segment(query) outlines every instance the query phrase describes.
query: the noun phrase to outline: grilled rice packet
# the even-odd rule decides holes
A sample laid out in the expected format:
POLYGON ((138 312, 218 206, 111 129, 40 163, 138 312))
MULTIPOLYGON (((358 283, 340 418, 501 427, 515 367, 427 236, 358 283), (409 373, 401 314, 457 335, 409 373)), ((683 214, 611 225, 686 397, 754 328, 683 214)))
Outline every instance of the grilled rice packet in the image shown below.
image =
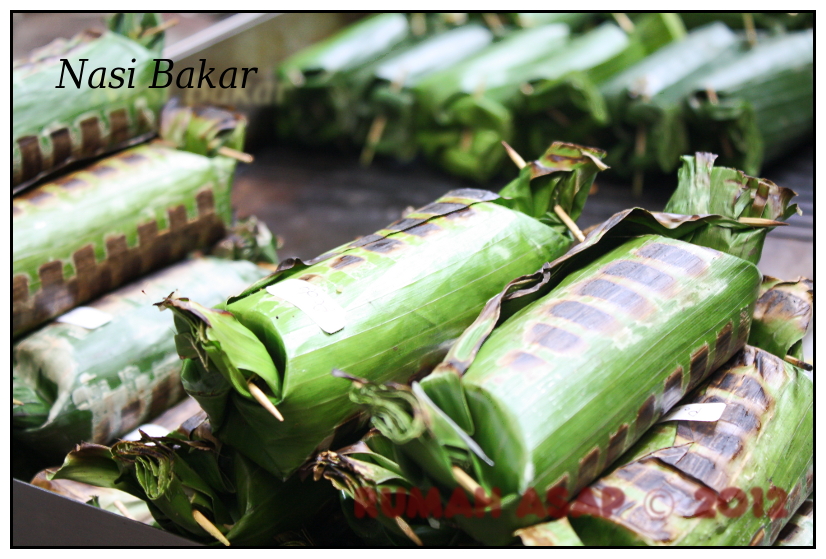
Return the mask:
MULTIPOLYGON (((760 255, 733 241, 730 254, 676 239, 689 237, 722 249, 721 236, 737 240, 737 231, 749 234, 756 228, 777 223, 770 220, 757 226, 739 222, 736 199, 723 215, 694 215, 658 214, 636 209, 618 213, 568 252, 534 274, 517 278, 488 303, 475 322, 465 331, 433 373, 410 388, 396 386, 378 390, 363 379, 354 379, 350 398, 370 410, 373 424, 406 456, 404 474, 421 488, 438 487, 445 503, 455 488, 482 492, 471 515, 456 520, 474 539, 499 546, 510 541, 515 530, 535 524, 550 513, 542 506, 534 507, 533 497, 552 493, 564 504, 645 433, 656 420, 745 345, 761 280, 754 263, 760 255)), ((693 195, 700 205, 703 184, 709 187, 708 173, 682 177, 698 183, 693 195)), ((759 189, 754 184, 745 189, 752 194, 759 189)))
POLYGON ((173 103, 164 108, 162 129, 164 137, 102 159, 89 166, 38 186, 12 199, 13 253, 13 335, 18 336, 82 303, 91 300, 149 272, 183 259, 190 251, 209 247, 222 238, 231 222, 230 192, 236 160, 218 153, 221 148, 242 149, 245 124, 244 116, 221 109, 181 107, 173 103))
POLYGON ((26 58, 14 62, 12 80, 13 126, 12 135, 12 189, 16 194, 40 179, 74 162, 96 157, 148 139, 158 131, 161 108, 169 92, 164 88, 150 88, 156 58, 161 58, 164 32, 144 34, 162 23, 159 13, 117 14, 108 21, 109 31, 86 31, 68 40, 59 39, 30 53, 26 58), (120 77, 96 76, 102 68, 120 68, 120 77), (77 87, 63 61, 67 61, 80 83, 77 87), (132 66, 125 70, 119 67, 133 59, 132 66), (122 87, 114 87, 119 79, 122 87))

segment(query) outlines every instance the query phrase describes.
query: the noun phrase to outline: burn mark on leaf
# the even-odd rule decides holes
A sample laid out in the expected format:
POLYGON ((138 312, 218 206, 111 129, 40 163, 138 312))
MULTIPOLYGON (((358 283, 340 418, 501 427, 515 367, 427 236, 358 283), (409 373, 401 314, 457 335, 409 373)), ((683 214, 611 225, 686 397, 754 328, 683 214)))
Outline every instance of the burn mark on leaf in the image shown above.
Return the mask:
POLYGON ((537 323, 532 326, 526 337, 528 343, 532 343, 540 345, 555 352, 569 352, 583 349, 584 343, 580 337, 563 329, 541 323, 537 323))
POLYGON ((350 266, 354 266, 365 262, 364 258, 352 255, 342 255, 331 262, 330 265, 331 268, 340 270, 346 268, 350 266))
POLYGON ((449 192, 443 197, 448 198, 464 198, 477 201, 489 201, 497 199, 498 195, 486 190, 480 189, 464 188, 466 189, 457 189, 449 192))
POLYGON ((508 367, 520 372, 535 369, 535 368, 548 365, 548 363, 541 359, 531 354, 520 351, 512 351, 505 355, 500 364, 503 366, 508 367))
POLYGON ((456 220, 461 219, 468 218, 476 214, 475 210, 469 207, 464 207, 466 208, 460 210, 451 212, 444 215, 445 218, 449 220, 456 220))
POLYGON ((71 156, 72 145, 70 133, 68 128, 61 128, 50 133, 52 144, 52 166, 55 167, 62 164, 64 162, 71 156))
POLYGON ((117 170, 111 166, 105 165, 96 165, 87 170, 97 177, 103 178, 104 177, 110 177, 117 174, 117 170))
POLYGON ((465 204, 458 203, 434 202, 416 211, 417 214, 424 214, 443 215, 461 210, 467 207, 465 204))
POLYGON ((88 182, 78 179, 74 178, 70 178, 62 181, 56 181, 62 189, 71 190, 91 186, 88 182))
POLYGON ((717 485, 714 481, 718 475, 718 471, 716 463, 710 459, 695 453, 689 452, 679 459, 679 465, 672 464, 686 474, 702 482, 710 487, 714 487, 717 485))
POLYGON ((696 275, 702 272, 707 266, 705 262, 697 256, 681 248, 672 245, 659 243, 654 243, 641 247, 636 253, 643 257, 659 261, 682 269, 692 275, 696 275))
POLYGON ((716 369, 723 365, 723 364, 730 354, 729 351, 732 336, 733 328, 732 322, 730 320, 721 330, 717 335, 717 338, 715 348, 715 360, 712 368, 716 369))
POLYGON ((609 275, 625 278, 641 284, 656 291, 662 291, 673 285, 674 279, 670 276, 650 266, 637 262, 621 260, 614 262, 603 268, 603 272, 609 275))
POLYGON ((581 487, 588 484, 596 478, 599 472, 599 461, 600 451, 598 447, 594 447, 582 460, 579 461, 579 473, 577 481, 577 485, 581 487))
POLYGON ((691 355, 689 386, 689 390, 695 387, 704 377, 708 368, 708 358, 709 348, 707 344, 705 344, 691 355))
POLYGON ((655 408, 656 400, 654 395, 650 395, 642 405, 638 412, 636 422, 636 434, 640 435, 654 422, 655 416, 655 408))
POLYGON ((729 372, 723 376, 718 385, 720 389, 725 390, 756 404, 765 410, 770 406, 771 400, 759 382, 749 376, 743 375, 739 375, 729 372))
POLYGON ((406 230, 405 233, 406 233, 420 237, 426 237, 431 234, 442 230, 439 226, 433 223, 423 223, 406 230))
POLYGON ((760 546, 765 538, 765 528, 761 527, 755 534, 749 542, 749 546, 760 546))
POLYGON ((578 301, 568 301, 564 300, 555 304, 548 309, 548 314, 571 321, 589 330, 609 330, 613 331, 615 327, 614 320, 610 315, 598 309, 578 301))
POLYGON ((749 410, 743 405, 736 402, 728 401, 726 408, 721 417, 721 421, 725 421, 737 426, 748 432, 756 431, 760 429, 761 423, 754 413, 749 410))
POLYGON ((395 232, 402 231, 406 230, 424 223, 427 220, 423 218, 407 218, 392 223, 385 228, 386 230, 395 232))
POLYGON ((662 407, 663 411, 667 411, 677 403, 682 398, 682 380, 684 372, 682 366, 678 366, 676 370, 667 378, 664 384, 664 389, 662 401, 662 407))
POLYGON ((120 160, 130 165, 137 165, 149 161, 149 159, 145 156, 143 154, 131 152, 126 152, 119 156, 120 160))
MULTIPOLYGON (((376 242, 381 240, 385 238, 384 236, 376 234, 372 234, 360 238, 350 243, 348 246, 355 248, 362 247, 370 243, 376 242)), ((314 259, 315 261, 319 261, 319 259, 314 259)), ((324 254, 329 254, 328 252, 324 254)))
POLYGON ((606 467, 615 461, 625 449, 628 431, 628 424, 624 424, 610 437, 607 450, 606 467))
POLYGON ((578 290, 579 294, 594 297, 608 301, 616 305, 630 313, 644 309, 648 306, 644 298, 634 291, 625 287, 604 279, 593 279, 581 285, 578 290))
POLYGON ((380 238, 382 239, 363 245, 363 249, 373 252, 384 254, 392 252, 406 245, 403 242, 389 238, 380 238))

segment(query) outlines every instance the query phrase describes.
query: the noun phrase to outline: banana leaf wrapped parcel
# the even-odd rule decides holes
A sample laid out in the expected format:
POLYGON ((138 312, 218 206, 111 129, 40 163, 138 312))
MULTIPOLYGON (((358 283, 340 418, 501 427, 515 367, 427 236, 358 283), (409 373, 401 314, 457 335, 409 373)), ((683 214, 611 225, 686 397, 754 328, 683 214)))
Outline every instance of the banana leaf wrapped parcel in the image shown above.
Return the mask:
POLYGON ((164 113, 164 137, 105 158, 90 166, 37 186, 13 199, 13 335, 17 336, 73 308, 148 272, 182 259, 189 251, 210 246, 221 238, 231 219, 230 192, 236 160, 216 153, 219 147, 242 148, 244 121, 240 115, 215 109, 201 111, 185 108, 168 108, 164 113), (176 138, 190 149, 200 149, 196 153, 174 148, 176 138), (190 128, 197 130, 200 143, 188 132, 190 128))
POLYGON ((468 24, 425 39, 394 55, 390 55, 361 71, 371 74, 370 83, 363 101, 356 102, 351 109, 359 116, 359 122, 355 131, 355 142, 374 152, 404 160, 412 159, 418 149, 415 138, 416 105, 413 87, 427 76, 461 62, 490 44, 494 38, 494 34, 481 25, 468 24))
POLYGON ((418 106, 418 142, 425 156, 447 172, 482 182, 489 181, 501 168, 505 158, 500 146, 502 141, 512 143, 514 130, 513 118, 507 102, 513 98, 526 78, 532 76, 531 66, 567 44, 569 29, 565 24, 550 24, 515 32, 461 63, 427 77, 413 88, 418 106))
POLYGON ((352 130, 354 120, 349 113, 355 93, 352 83, 347 80, 349 74, 368 63, 378 60, 400 45, 411 43, 415 38, 405 15, 400 13, 385 13, 369 17, 350 26, 329 38, 301 51, 280 64, 276 72, 278 113, 276 123, 279 136, 311 144, 324 144, 340 138, 352 130))
POLYGON ((79 445, 67 455, 62 467, 50 476, 56 480, 68 479, 100 487, 118 489, 145 501, 157 524, 164 529, 201 542, 240 546, 273 544, 278 534, 298 527, 313 516, 334 494, 330 487, 307 480, 303 483, 297 475, 287 482, 282 482, 231 448, 218 442, 211 433, 209 424, 201 413, 187 421, 176 431, 164 437, 152 437, 143 433, 140 441, 120 441, 109 447, 88 443, 79 445))
POLYGON ((809 547, 814 546, 814 510, 813 510, 814 498, 813 493, 800 507, 781 532, 774 544, 775 546, 792 547, 809 547))
POLYGON ((231 294, 240 292, 251 282, 264 277, 269 272, 249 262, 199 258, 178 264, 119 289, 77 310, 109 321, 99 326, 68 315, 17 341, 13 346, 13 395, 22 405, 13 406, 12 435, 46 456, 63 456, 80 441, 103 444, 131 431, 143 422, 160 414, 184 395, 180 380, 181 362, 177 354, 172 333, 172 321, 151 305, 153 298, 180 289, 210 304, 218 304, 231 294))
POLYGON ((750 174, 757 174, 764 163, 768 163, 792 149, 812 132, 814 121, 814 76, 813 59, 814 33, 811 29, 759 40, 756 46, 721 65, 698 80, 687 100, 688 122, 692 148, 720 153, 724 164, 735 166, 750 174))
MULTIPOLYGON (((724 238, 756 227, 737 220, 743 210, 726 191, 714 193, 730 201, 726 215, 699 215, 652 214, 638 209, 621 212, 593 231, 585 241, 534 274, 517 278, 489 302, 474 323, 463 333, 434 372, 410 387, 378 388, 362 379, 354 382, 350 399, 369 408, 374 426, 394 443, 405 459, 403 473, 420 488, 437 487, 448 506, 460 487, 472 496, 474 505, 455 521, 479 542, 495 545, 508 544, 516 530, 539 523, 597 477, 688 392, 737 352, 746 342, 761 279, 755 262, 695 244, 703 229, 724 238), (695 235, 694 243, 678 240, 695 235)), ((730 191, 744 190, 745 177, 730 191)), ((691 177, 709 185, 709 175, 691 177)), ((753 202, 754 190, 743 195, 753 202)))
POLYGON ((602 84, 600 90, 605 100, 617 145, 611 149, 609 160, 613 168, 620 172, 641 171, 657 168, 664 172, 672 172, 679 165, 679 156, 691 149, 684 119, 682 100, 690 91, 681 92, 679 84, 705 67, 718 63, 720 57, 729 55, 743 44, 736 34, 720 22, 691 31, 683 40, 669 44, 602 84))
POLYGON ((599 131, 609 126, 609 112, 599 86, 613 76, 635 64, 665 45, 682 39, 686 32, 679 15, 671 13, 647 14, 638 20, 633 31, 628 34, 612 23, 605 23, 593 30, 574 39, 566 47, 535 66, 535 74, 520 90, 520 99, 516 105, 520 142, 515 146, 529 155, 538 152, 552 140, 570 141, 590 145, 599 145, 599 131))
POLYGON ((600 167, 601 151, 555 143, 541 159, 526 166, 500 196, 486 191, 467 189, 454 191, 381 230, 324 254, 306 263, 293 259, 283 261, 273 275, 257 283, 215 311, 188 299, 171 297, 158 304, 175 311, 179 354, 193 360, 193 375, 184 377, 184 387, 209 415, 216 436, 276 475, 287 478, 316 451, 328 449, 336 432, 361 416, 359 409, 347 399, 348 381, 329 377, 332 368, 343 368, 375 381, 406 381, 440 360, 449 342, 468 326, 487 300, 509 280, 564 252, 572 242, 569 231, 551 207, 559 206, 575 220, 582 210, 589 187, 600 167))
MULTIPOLYGON (((717 421, 692 421, 685 418, 656 425, 620 462, 620 466, 594 484, 571 505, 570 524, 585 545, 771 545, 813 488, 813 433, 814 391, 812 374, 783 360, 789 350, 804 337, 812 311, 812 283, 807 280, 780 283, 770 278, 755 308, 755 323, 763 316, 785 317, 788 327, 773 333, 772 345, 777 347, 778 338, 784 340, 779 356, 749 344, 714 374, 707 384, 680 403, 684 405, 723 404, 724 410, 717 421), (605 506, 608 499, 615 499, 611 506, 605 506)), ((749 337, 750 344, 761 344, 769 324, 749 337)))
POLYGON ((163 45, 163 32, 140 35, 161 23, 160 14, 120 14, 110 21, 111 32, 86 31, 69 40, 59 39, 31 53, 27 58, 14 62, 12 80, 13 126, 12 135, 12 186, 15 193, 50 173, 73 162, 98 156, 144 140, 157 132, 161 107, 166 99, 168 89, 151 87, 156 58, 160 58, 163 45), (125 16, 131 16, 132 25, 125 25, 125 16), (114 68, 111 77, 106 75, 106 68, 114 68), (72 70, 64 68, 64 58, 72 70))

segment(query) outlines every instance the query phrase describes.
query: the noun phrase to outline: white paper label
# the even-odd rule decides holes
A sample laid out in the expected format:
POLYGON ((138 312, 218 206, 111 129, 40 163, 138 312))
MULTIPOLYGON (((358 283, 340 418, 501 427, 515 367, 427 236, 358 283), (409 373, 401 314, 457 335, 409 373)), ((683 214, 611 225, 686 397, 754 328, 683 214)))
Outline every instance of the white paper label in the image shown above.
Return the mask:
POLYGON ((157 438, 166 436, 170 433, 170 429, 154 424, 145 424, 120 438, 123 440, 132 441, 140 441, 141 439, 140 431, 142 431, 149 436, 157 438))
POLYGON ((322 289, 306 281, 295 279, 287 279, 266 288, 267 292, 294 305, 309 316, 325 333, 332 334, 338 332, 345 327, 345 314, 343 309, 322 289))
POLYGON ((55 321, 79 326, 91 330, 97 329, 112 320, 112 315, 94 308, 82 306, 74 309, 56 319, 55 321))
POLYGON ((726 403, 703 403, 699 404, 689 404, 675 407, 672 411, 660 420, 660 422, 671 421, 691 421, 714 422, 720 419, 726 407, 726 403))

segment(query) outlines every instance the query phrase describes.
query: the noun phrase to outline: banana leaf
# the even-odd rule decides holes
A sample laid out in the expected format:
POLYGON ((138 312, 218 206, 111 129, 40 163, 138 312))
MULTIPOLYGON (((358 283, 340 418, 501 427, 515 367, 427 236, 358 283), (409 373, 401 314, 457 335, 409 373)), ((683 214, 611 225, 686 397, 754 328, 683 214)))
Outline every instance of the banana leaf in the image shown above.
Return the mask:
POLYGON ((814 513, 813 508, 814 494, 812 494, 800 507, 781 532, 774 544, 775 546, 792 547, 810 547, 814 546, 814 513))
POLYGON ((658 168, 665 172, 672 172, 679 165, 679 155, 691 150, 684 120, 682 99, 687 96, 686 81, 705 68, 716 63, 724 56, 731 56, 742 44, 736 34, 719 22, 692 31, 683 40, 667 45, 601 85, 600 91, 605 100, 617 145, 612 150, 609 159, 612 168, 622 173, 658 168))
POLYGON ((281 137, 309 144, 320 144, 327 143, 352 133, 354 119, 349 113, 353 101, 362 90, 362 86, 356 87, 348 77, 352 72, 387 55, 391 50, 401 45, 409 44, 415 40, 406 17, 399 13, 385 13, 365 18, 329 38, 301 51, 280 64, 276 72, 278 109, 276 128, 281 137))
POLYGON ((52 474, 52 479, 67 479, 101 487, 119 489, 145 501, 156 521, 164 529, 204 543, 216 543, 218 537, 206 531, 193 515, 195 510, 205 517, 221 533, 226 545, 244 546, 273 544, 280 533, 297 528, 311 517, 334 495, 330 487, 295 478, 285 483, 270 475, 230 448, 217 442, 209 431, 209 425, 197 416, 166 437, 151 437, 145 434, 141 441, 121 441, 110 447, 86 443, 80 445, 67 455, 62 467, 52 474))
MULTIPOLYGON (((788 219, 792 214, 800 211, 797 205, 790 202, 797 194, 789 189, 779 186, 768 180, 751 177, 736 169, 713 166, 717 156, 709 153, 697 153, 693 156, 683 156, 677 187, 665 207, 664 211, 677 214, 717 214, 736 219, 747 218, 758 218, 776 221, 788 219)), ((693 243, 727 252, 757 264, 761 256, 767 229, 744 229, 738 225, 734 227, 724 226, 699 230, 686 239, 693 243)))
POLYGON ((551 12, 536 12, 534 13, 514 13, 506 14, 508 19, 520 27, 525 28, 530 28, 549 24, 560 23, 568 25, 573 30, 579 30, 593 19, 595 14, 591 13, 573 13, 551 12))
POLYGON ((608 109, 598 86, 614 75, 642 60, 666 44, 682 39, 686 32, 679 16, 672 13, 648 14, 638 20, 632 33, 627 34, 611 23, 606 23, 574 40, 564 49, 536 66, 538 79, 533 79, 522 89, 517 111, 521 142, 516 146, 531 155, 554 139, 596 145, 603 140, 598 132, 609 125, 608 109))
POLYGON ((69 40, 59 39, 29 54, 28 58, 14 62, 12 80, 13 127, 12 180, 13 193, 17 193, 41 178, 73 162, 95 157, 145 140, 157 131, 160 111, 169 91, 164 88, 151 88, 156 58, 160 58, 163 45, 163 32, 140 39, 140 33, 161 23, 160 14, 121 14, 110 21, 111 32, 86 31, 69 40), (63 70, 61 59, 66 59, 81 82, 78 88, 72 80, 68 70, 63 70), (121 68, 120 76, 109 77, 104 74, 109 68, 121 68), (119 78, 123 87, 112 87, 119 78))
MULTIPOLYGON (((722 403, 727 407, 717 422, 679 421, 658 424, 621 460, 618 468, 591 486, 587 500, 580 496, 570 509, 571 524, 586 545, 772 545, 789 519, 813 488, 813 380, 811 374, 759 348, 747 346, 712 376, 709 383, 684 400, 683 404, 722 403), (608 509, 603 505, 611 494, 624 497, 608 509)), ((764 315, 784 314, 795 319, 785 306, 789 298, 788 288, 774 297, 761 297, 756 306, 755 323, 764 315)), ((794 328, 801 323, 797 321, 778 332, 789 348, 805 335, 805 328, 794 328)), ((805 281, 796 285, 797 298, 809 304, 802 313, 811 315, 811 282, 805 281)))
POLYGON ((238 148, 242 139, 226 131, 230 119, 243 129, 243 117, 219 110, 199 111, 169 109, 163 115, 169 119, 161 126, 170 132, 171 137, 131 148, 103 159, 90 166, 41 185, 13 199, 13 335, 17 336, 79 305, 151 271, 182 259, 189 251, 210 246, 223 237, 225 228, 231 221, 230 191, 236 160, 222 155, 207 156, 174 148, 176 137, 194 149, 197 145, 193 137, 212 138, 199 146, 204 149, 215 140, 238 148), (182 133, 182 126, 196 130, 197 134, 182 133))
POLYGON ((542 159, 525 166, 500 197, 490 192, 470 189, 454 191, 382 230, 324 254, 306 263, 293 259, 282 262, 275 273, 232 298, 218 310, 205 307, 190 299, 171 297, 158 304, 175 311, 179 355, 194 360, 193 375, 183 377, 184 386, 208 414, 217 437, 276 475, 287 478, 314 452, 328 449, 337 431, 343 432, 362 415, 358 407, 348 401, 348 381, 329 377, 335 367, 377 382, 406 381, 440 360, 450 342, 468 326, 484 305, 509 279, 563 253, 571 243, 570 233, 550 208, 558 204, 575 219, 579 216, 602 155, 601 151, 556 143, 542 159), (253 397, 249 384, 255 380, 285 420, 279 421, 253 397), (317 307, 287 293, 292 288, 325 303, 317 307))
POLYGON ((235 262, 203 257, 181 263, 119 289, 93 302, 87 307, 109 316, 111 321, 94 329, 75 323, 53 322, 13 344, 13 397, 24 404, 13 407, 12 435, 47 456, 62 457, 79 442, 106 443, 134 429, 147 419, 157 416, 185 395, 179 380, 181 365, 171 333, 172 321, 152 307, 153 298, 181 289, 210 304, 217 304, 268 273, 249 262, 235 262))
POLYGON ((721 21, 733 29, 742 29, 747 26, 744 16, 751 15, 755 27, 779 32, 813 26, 814 18, 814 12, 789 13, 783 12, 761 12, 748 14, 732 12, 686 12, 683 17, 687 26, 692 28, 704 25, 716 21, 721 21))
POLYGON ((472 543, 450 519, 425 519, 422 515, 408 520, 418 503, 415 486, 406 479, 396 459, 392 443, 375 430, 371 430, 357 443, 336 451, 325 451, 316 456, 312 466, 313 475, 317 481, 324 478, 340 491, 341 506, 348 524, 369 546, 454 546, 461 543, 472 543))
MULTIPOLYGON (((727 215, 652 214, 638 209, 621 212, 593 231, 586 240, 534 274, 517 278, 490 301, 474 323, 463 333, 434 372, 408 389, 401 387, 378 391, 362 379, 352 385, 351 400, 369 408, 374 426, 395 444, 410 464, 402 472, 420 487, 439 487, 444 502, 459 485, 471 494, 482 491, 470 513, 456 520, 472 537, 491 545, 508 544, 515 530, 539 523, 589 483, 691 389, 745 345, 761 278, 754 264, 739 257, 676 239, 693 237, 703 241, 702 230, 732 229, 748 234, 755 227, 736 221, 737 213, 721 204, 727 215)), ((693 192, 697 208, 704 202, 699 187, 693 192)))
POLYGON ((501 169, 506 154, 501 150, 501 141, 512 142, 514 131, 510 102, 515 99, 523 82, 533 75, 531 66, 565 45, 569 34, 568 27, 562 24, 551 24, 516 32, 467 60, 450 68, 431 75, 417 84, 413 89, 420 109, 417 140, 425 156, 447 172, 485 183, 501 169))
POLYGON ((415 128, 416 104, 412 88, 429 75, 459 63, 490 44, 494 37, 492 33, 480 25, 471 24, 462 26, 429 38, 396 55, 388 57, 370 69, 372 82, 365 99, 356 103, 352 109, 358 112, 360 122, 355 133, 355 142, 360 145, 367 145, 377 153, 392 156, 402 160, 410 160, 416 155, 415 128), (382 126, 378 139, 373 137, 377 126, 382 126))
POLYGON ((277 249, 280 239, 274 236, 264 222, 260 221, 254 216, 240 220, 230 228, 229 234, 212 248, 210 254, 217 257, 233 260, 247 260, 252 262, 274 264, 278 263, 277 249))
POLYGON ((750 174, 759 174, 762 165, 776 159, 796 146, 802 140, 812 136, 814 117, 814 78, 813 57, 814 33, 812 29, 760 40, 756 46, 721 65, 698 81, 687 98, 688 122, 692 147, 721 153, 723 162, 743 169, 750 174))

